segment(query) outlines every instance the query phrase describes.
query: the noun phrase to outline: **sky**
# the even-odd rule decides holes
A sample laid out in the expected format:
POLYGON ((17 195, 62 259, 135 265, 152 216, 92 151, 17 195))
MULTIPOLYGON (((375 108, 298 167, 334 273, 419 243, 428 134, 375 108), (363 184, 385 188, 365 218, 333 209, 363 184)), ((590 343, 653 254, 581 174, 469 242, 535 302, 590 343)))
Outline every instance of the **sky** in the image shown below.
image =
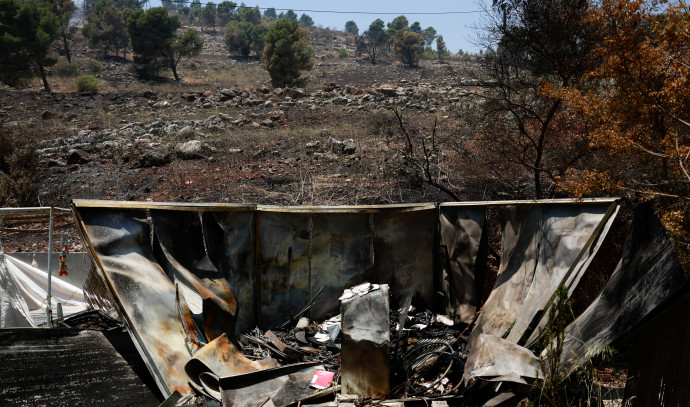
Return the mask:
MULTIPOLYGON (((278 14, 284 9, 292 9, 299 15, 304 13, 310 15, 317 26, 344 30, 345 22, 351 20, 355 21, 359 29, 360 34, 367 29, 371 22, 378 18, 387 23, 397 16, 402 14, 406 16, 410 24, 418 20, 423 29, 430 26, 434 27, 438 34, 442 35, 449 51, 456 53, 460 50, 472 52, 478 52, 480 47, 472 42, 477 33, 473 26, 481 24, 482 14, 481 1, 488 2, 488 0, 443 0, 439 1, 381 0, 374 1, 370 0, 329 1, 319 0, 244 0, 248 6, 257 6, 261 8, 275 8, 278 14), (418 13, 447 13, 452 12, 454 14, 415 14, 418 13), (337 13, 316 11, 337 11, 337 13), (360 14, 364 12, 373 14, 360 14)), ((151 0, 151 6, 160 6, 160 0, 151 0)), ((233 0, 239 4, 243 0, 233 0)), ((202 0, 202 4, 206 4, 207 0, 202 0)), ((211 0, 216 3, 223 0, 211 0)))

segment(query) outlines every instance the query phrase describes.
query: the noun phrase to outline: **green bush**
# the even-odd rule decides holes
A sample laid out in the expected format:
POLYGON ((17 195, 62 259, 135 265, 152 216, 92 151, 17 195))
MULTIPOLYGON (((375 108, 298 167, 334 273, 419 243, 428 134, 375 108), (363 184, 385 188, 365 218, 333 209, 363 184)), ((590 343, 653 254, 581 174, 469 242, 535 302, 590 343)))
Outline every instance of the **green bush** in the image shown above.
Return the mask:
POLYGON ((348 58, 349 56, 348 50, 344 47, 341 47, 338 52, 338 57, 341 58, 348 58))
POLYGON ((80 75, 75 82, 76 89, 80 92, 97 92, 99 85, 99 81, 94 77, 90 75, 80 75))
POLYGON ((291 86, 303 86, 307 80, 301 76, 301 71, 313 69, 313 48, 308 45, 309 40, 304 29, 300 28, 297 22, 282 18, 272 25, 265 37, 265 46, 263 54, 264 66, 271 77, 273 88, 291 86))
POLYGON ((78 68, 76 64, 67 62, 58 62, 55 67, 57 75, 64 77, 74 77, 78 75, 78 68))
POLYGON ((103 65, 98 61, 94 60, 89 60, 86 65, 87 70, 91 73, 94 74, 100 73, 103 69, 103 65))

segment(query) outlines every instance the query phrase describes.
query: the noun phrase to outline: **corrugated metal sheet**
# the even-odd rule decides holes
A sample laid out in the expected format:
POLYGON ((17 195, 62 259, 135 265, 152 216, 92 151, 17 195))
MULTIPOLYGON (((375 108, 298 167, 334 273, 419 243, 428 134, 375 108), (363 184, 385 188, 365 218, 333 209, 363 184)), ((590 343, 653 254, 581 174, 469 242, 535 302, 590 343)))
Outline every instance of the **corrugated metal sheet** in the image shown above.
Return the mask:
POLYGON ((111 330, 105 331, 56 328, 52 329, 0 329, 0 359, 2 363, 0 374, 0 404, 4 406, 53 406, 58 407, 110 405, 125 406, 156 406, 163 400, 156 385, 127 333, 122 330, 111 330))

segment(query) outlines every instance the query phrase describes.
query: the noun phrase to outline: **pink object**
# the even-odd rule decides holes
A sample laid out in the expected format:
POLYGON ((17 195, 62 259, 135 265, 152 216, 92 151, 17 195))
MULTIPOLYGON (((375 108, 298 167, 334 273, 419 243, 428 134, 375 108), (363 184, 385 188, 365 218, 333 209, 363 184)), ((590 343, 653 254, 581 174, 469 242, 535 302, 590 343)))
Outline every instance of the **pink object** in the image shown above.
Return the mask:
POLYGON ((311 381, 310 386, 317 389, 327 389, 333 380, 335 373, 327 371, 317 370, 314 375, 311 381))

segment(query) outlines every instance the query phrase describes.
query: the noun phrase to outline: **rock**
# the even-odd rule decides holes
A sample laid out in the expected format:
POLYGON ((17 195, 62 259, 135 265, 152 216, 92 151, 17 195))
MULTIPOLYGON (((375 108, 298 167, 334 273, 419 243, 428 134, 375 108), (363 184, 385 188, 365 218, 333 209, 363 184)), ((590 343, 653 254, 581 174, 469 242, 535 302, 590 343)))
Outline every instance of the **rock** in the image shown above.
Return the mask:
POLYGON ((267 127, 271 128, 274 127, 274 124, 272 120, 268 119, 261 121, 261 125, 267 127))
POLYGON ((244 150, 240 148, 230 148, 229 150, 228 148, 228 153, 231 154, 238 154, 243 153, 244 150))
POLYGON ((228 115, 224 113, 220 113, 219 112, 218 117, 223 121, 229 122, 232 121, 232 118, 228 115))
POLYGON ((321 151, 321 143, 318 141, 315 142, 305 143, 305 150, 307 155, 310 155, 318 151, 321 151))
POLYGON ((77 164, 78 165, 87 163, 91 161, 91 157, 83 151, 76 149, 72 149, 68 151, 66 159, 66 163, 69 165, 77 164))
POLYGON ((142 148, 139 158, 134 164, 134 167, 139 168, 147 168, 155 166, 162 166, 168 164, 172 161, 172 156, 169 150, 165 147, 161 145, 153 143, 149 143, 142 148))
POLYGON ((41 119, 43 120, 47 120, 51 119, 55 117, 55 114, 47 110, 44 110, 41 115, 41 119))
POLYGON ((339 141, 332 137, 329 137, 327 143, 327 150, 335 154, 339 154, 339 155, 343 154, 343 145, 342 141, 339 141))
POLYGON ((175 148, 175 152, 177 157, 184 160, 190 160, 203 158, 209 154, 209 148, 203 144, 198 140, 191 140, 186 142, 177 144, 175 148))
POLYGON ((185 126, 177 133, 180 138, 186 139, 194 137, 196 133, 193 127, 189 126, 185 126))
POLYGON ((156 93, 150 90, 148 90, 143 93, 143 97, 150 100, 157 100, 157 97, 156 93))
POLYGON ((353 139, 344 140, 342 146, 343 150, 343 154, 348 155, 354 154, 356 150, 356 147, 353 139))
POLYGON ((162 101, 160 102, 154 103, 152 107, 155 108, 166 108, 170 107, 170 103, 167 101, 162 101))

